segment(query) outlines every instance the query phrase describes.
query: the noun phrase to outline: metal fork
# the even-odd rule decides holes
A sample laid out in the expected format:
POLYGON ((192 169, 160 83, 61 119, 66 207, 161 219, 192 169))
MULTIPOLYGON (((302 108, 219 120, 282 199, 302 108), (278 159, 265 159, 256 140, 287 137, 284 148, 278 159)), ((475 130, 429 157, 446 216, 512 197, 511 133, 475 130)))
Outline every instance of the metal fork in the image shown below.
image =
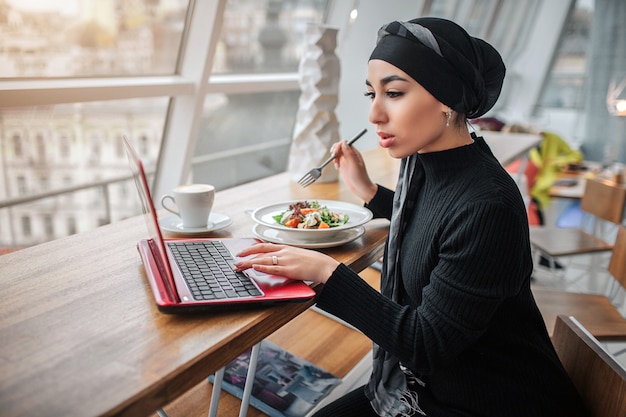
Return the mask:
MULTIPOLYGON (((306 187, 310 185, 320 178, 322 173, 322 169, 338 156, 338 153, 334 153, 325 161, 318 167, 312 169, 303 176, 298 182, 301 186, 306 187)), ((366 133, 368 129, 364 129, 360 132, 347 143, 349 147, 350 146, 366 133)))

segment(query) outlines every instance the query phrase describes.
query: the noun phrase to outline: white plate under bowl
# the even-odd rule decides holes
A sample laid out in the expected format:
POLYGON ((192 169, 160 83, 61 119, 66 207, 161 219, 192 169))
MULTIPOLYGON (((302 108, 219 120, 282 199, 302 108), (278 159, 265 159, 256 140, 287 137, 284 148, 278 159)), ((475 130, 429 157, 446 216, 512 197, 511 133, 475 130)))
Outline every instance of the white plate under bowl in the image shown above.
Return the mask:
POLYGON ((195 228, 187 228, 183 226, 183 223, 181 218, 175 215, 167 216, 159 219, 159 224, 162 230, 164 230, 175 233, 184 234, 200 234, 220 230, 232 224, 232 220, 229 216, 219 213, 212 212, 209 216, 209 223, 207 227, 195 228))
POLYGON ((256 224, 253 228, 253 232, 255 236, 262 240, 273 243, 282 244, 313 249, 335 247, 348 243, 362 236, 365 232, 364 226, 358 226, 353 228, 340 231, 335 235, 323 241, 301 239, 297 236, 294 238, 292 234, 287 234, 282 230, 266 227, 260 224, 256 224))
POLYGON ((371 220, 373 216, 372 212, 365 207, 350 203, 340 201, 324 200, 317 200, 320 206, 326 206, 332 212, 349 215, 349 219, 346 223, 340 226, 324 229, 303 229, 287 227, 276 222, 273 216, 280 214, 287 210, 291 204, 304 200, 292 200, 275 203, 258 208, 251 213, 252 219, 257 223, 263 226, 281 231, 284 237, 292 241, 315 241, 320 242, 329 241, 332 237, 336 236, 341 232, 360 226, 371 220))

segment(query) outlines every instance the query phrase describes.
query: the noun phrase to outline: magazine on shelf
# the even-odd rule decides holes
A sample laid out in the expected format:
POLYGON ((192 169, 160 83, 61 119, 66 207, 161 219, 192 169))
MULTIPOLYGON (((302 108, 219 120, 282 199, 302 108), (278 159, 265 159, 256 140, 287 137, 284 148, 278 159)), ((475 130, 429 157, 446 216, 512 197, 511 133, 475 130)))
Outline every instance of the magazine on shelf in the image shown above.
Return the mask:
MULTIPOLYGON (((341 382, 340 378, 268 341, 263 340, 260 347, 255 378, 250 401, 250 405, 272 417, 304 417, 309 412, 341 382)), ((250 358, 251 350, 248 350, 226 366, 221 389, 237 397, 242 398, 250 358)), ((214 375, 208 379, 213 383, 214 375)))

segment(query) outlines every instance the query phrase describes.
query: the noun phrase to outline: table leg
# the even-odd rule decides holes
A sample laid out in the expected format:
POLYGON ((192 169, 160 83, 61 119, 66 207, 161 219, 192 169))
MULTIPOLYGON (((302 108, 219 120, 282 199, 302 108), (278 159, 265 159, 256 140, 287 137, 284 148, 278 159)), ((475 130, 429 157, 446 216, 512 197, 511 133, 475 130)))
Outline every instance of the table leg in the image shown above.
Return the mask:
POLYGON ((216 372, 215 375, 210 403, 210 407, 208 417, 216 417, 218 408, 221 390, 223 378, 224 376, 225 368, 223 367, 216 372))
POLYGON ((258 343, 252 347, 252 348, 246 380, 242 397, 242 401, 240 410, 239 417, 246 417, 248 409, 250 397, 252 393, 252 388, 253 388, 257 365, 260 348, 260 343, 258 343))

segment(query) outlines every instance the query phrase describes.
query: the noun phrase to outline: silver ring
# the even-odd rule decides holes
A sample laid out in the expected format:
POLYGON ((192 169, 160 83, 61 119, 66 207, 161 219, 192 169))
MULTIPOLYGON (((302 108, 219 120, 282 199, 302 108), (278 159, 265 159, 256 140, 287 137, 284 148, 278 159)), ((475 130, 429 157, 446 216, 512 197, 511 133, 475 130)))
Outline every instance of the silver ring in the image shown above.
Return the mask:
POLYGON ((278 260, 277 256, 273 255, 272 258, 272 265, 278 265, 278 260))

